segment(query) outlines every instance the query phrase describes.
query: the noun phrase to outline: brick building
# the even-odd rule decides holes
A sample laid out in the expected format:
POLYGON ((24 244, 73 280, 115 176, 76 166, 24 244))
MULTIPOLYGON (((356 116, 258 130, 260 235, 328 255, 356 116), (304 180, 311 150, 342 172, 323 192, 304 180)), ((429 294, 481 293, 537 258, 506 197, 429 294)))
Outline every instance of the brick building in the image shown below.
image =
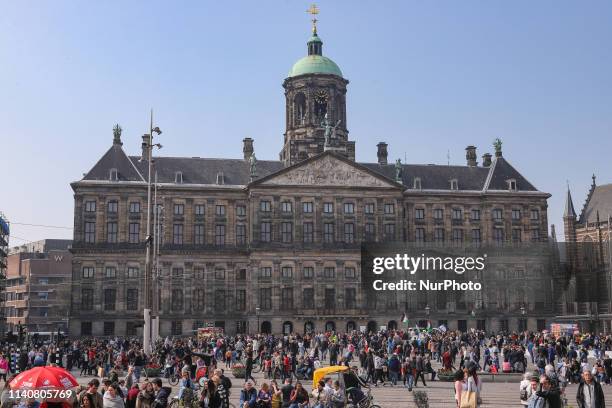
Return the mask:
MULTIPOLYGON (((478 166, 475 146, 466 147, 466 166, 388 163, 388 146, 383 141, 377 145, 375 162, 355 163, 355 142, 349 140, 346 103, 347 81, 334 61, 323 56, 322 43, 315 29, 307 45, 308 55, 295 63, 284 82, 286 126, 279 161, 255 160, 253 138, 244 138, 242 159, 154 157, 153 170, 157 175, 160 253, 158 269, 154 272, 156 309, 160 312, 160 335, 184 335, 207 323, 223 327, 228 332, 282 332, 333 329, 343 331, 362 327, 396 326, 403 311, 416 320, 427 318, 461 328, 512 329, 541 326, 552 313, 551 302, 529 259, 491 272, 489 276, 503 282, 478 299, 472 294, 444 294, 423 298, 392 294, 376 300, 365 299, 360 289, 360 246, 362 242, 405 242, 425 245, 429 243, 484 246, 528 246, 534 242, 547 243, 547 194, 538 190, 512 166, 502 153, 501 142, 495 143, 495 155, 485 154, 478 166)), ((73 291, 70 333, 74 335, 136 335, 142 316, 147 194, 148 143, 142 143, 142 155, 126 155, 119 126, 115 128, 112 146, 82 179, 71 184, 74 191, 73 291)))

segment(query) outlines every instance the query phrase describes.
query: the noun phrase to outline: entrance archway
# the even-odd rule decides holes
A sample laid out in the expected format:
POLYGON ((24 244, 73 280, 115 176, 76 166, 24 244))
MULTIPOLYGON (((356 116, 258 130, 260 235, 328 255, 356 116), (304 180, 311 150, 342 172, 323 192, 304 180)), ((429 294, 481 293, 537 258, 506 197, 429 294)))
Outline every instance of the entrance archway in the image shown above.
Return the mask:
POLYGON ((272 330, 272 326, 270 322, 269 321, 265 321, 261 323, 261 333, 266 334, 270 334, 272 330))
POLYGON ((374 321, 369 321, 367 325, 367 331, 368 333, 372 332, 376 332, 378 327, 377 323, 374 321))
POLYGON ((331 321, 327 321, 325 324, 325 330, 326 332, 335 331, 336 328, 335 323, 336 322, 331 321))
POLYGON ((387 330, 397 330, 397 322, 394 320, 392 320, 387 323, 387 330))
POLYGON ((314 332, 315 328, 315 326, 313 322, 311 321, 306 321, 304 324, 304 334, 310 333, 314 332))
POLYGON ((357 325, 356 324, 354 321, 348 321, 346 324, 346 329, 347 333, 349 333, 357 329, 357 325))
POLYGON ((283 324, 283 333, 284 335, 288 335, 292 333, 293 331, 293 323, 289 321, 285 321, 283 324))

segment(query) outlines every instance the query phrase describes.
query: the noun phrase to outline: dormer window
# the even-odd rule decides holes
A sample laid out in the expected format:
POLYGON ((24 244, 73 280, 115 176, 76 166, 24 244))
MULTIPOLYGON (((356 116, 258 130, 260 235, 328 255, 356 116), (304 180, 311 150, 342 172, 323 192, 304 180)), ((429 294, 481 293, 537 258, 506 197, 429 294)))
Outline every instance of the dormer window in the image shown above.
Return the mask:
POLYGON ((508 187, 509 191, 517 191, 517 183, 515 179, 509 179, 508 181, 507 179, 508 187))
POLYGON ((109 177, 110 181, 118 181, 118 171, 116 168, 112 168, 111 170, 110 168, 110 175, 109 177))
POLYGON ((175 183, 180 184, 184 183, 183 182, 183 173, 179 171, 177 172, 175 172, 175 183))
POLYGON ((458 190, 458 181, 457 179, 453 179, 451 180, 450 181, 450 189, 453 190, 458 190))
POLYGON ((216 184, 219 185, 223 185, 224 183, 224 176, 223 172, 218 172, 216 178, 216 184))
POLYGON ((413 188, 419 190, 422 188, 421 182, 421 178, 419 177, 415 177, 414 180, 413 184, 413 188))

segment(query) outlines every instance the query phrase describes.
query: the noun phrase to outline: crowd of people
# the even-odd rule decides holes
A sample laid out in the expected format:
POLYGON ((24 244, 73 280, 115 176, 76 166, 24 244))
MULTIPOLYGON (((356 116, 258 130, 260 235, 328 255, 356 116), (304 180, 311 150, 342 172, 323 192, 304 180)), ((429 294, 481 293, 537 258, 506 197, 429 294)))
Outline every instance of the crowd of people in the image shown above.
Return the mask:
MULTIPOLYGON (((454 380, 456 402, 459 407, 468 396, 478 407, 483 396, 482 374, 524 373, 517 398, 523 406, 539 408, 561 407, 566 398, 565 389, 571 383, 579 384, 576 400, 580 407, 596 408, 605 406, 602 385, 612 383, 612 360, 606 351, 612 350, 612 336, 584 334, 516 333, 489 335, 481 331, 462 333, 452 331, 408 329, 373 333, 320 333, 278 336, 263 334, 248 336, 210 336, 159 340, 150 355, 145 355, 138 340, 125 338, 64 340, 60 343, 3 345, 0 355, 0 378, 5 384, 1 408, 8 408, 15 402, 5 397, 11 377, 29 368, 44 365, 57 365, 82 376, 93 376, 88 385, 80 390, 74 404, 86 408, 165 408, 175 400, 182 406, 199 406, 203 408, 228 408, 234 385, 225 371, 230 370, 240 377, 239 408, 334 408, 357 403, 365 397, 358 389, 348 392, 341 382, 321 381, 310 394, 304 386, 317 368, 330 365, 346 365, 359 375, 366 387, 403 386, 409 391, 436 379, 454 380), (178 377, 178 392, 172 397, 172 388, 164 385, 163 378, 178 377), (254 370, 262 370, 264 379, 259 385, 253 376, 254 370)), ((37 408, 29 404, 22 401, 22 408, 37 408)))

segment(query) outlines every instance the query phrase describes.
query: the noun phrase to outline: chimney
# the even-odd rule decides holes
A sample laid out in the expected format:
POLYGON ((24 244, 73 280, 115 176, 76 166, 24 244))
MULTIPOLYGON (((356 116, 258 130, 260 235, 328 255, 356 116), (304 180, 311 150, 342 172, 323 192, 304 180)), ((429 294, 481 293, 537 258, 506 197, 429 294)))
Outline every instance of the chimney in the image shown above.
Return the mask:
POLYGON ((478 166, 477 165, 477 160, 476 147, 471 145, 466 147, 466 154, 467 166, 472 167, 478 166))
POLYGON ((149 135, 145 133, 142 137, 142 146, 141 144, 142 149, 142 153, 141 160, 144 161, 148 160, 149 154, 149 135))
POLYGON ((491 160, 492 156, 490 153, 486 153, 482 156, 483 164, 482 162, 483 167, 490 167, 491 165, 491 160))
POLYGON ((243 148, 244 160, 249 160, 250 156, 252 155, 254 150, 253 143, 254 142, 252 138, 243 138, 243 148))
POLYGON ((381 142, 377 144, 377 153, 378 163, 381 165, 386 165, 388 164, 387 159, 388 155, 387 148, 388 144, 384 142, 381 142))

